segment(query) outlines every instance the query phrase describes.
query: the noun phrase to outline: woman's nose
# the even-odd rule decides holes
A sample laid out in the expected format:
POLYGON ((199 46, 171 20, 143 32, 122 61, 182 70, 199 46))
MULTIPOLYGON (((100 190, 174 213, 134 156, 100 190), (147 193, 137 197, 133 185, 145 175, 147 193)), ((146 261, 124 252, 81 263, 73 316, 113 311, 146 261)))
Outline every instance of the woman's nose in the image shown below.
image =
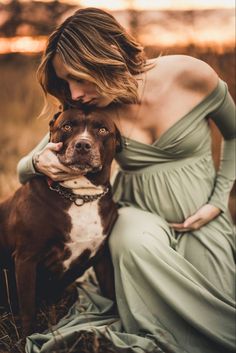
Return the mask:
POLYGON ((73 84, 74 83, 69 83, 69 87, 72 100, 78 100, 82 98, 85 94, 83 89, 77 85, 73 84))

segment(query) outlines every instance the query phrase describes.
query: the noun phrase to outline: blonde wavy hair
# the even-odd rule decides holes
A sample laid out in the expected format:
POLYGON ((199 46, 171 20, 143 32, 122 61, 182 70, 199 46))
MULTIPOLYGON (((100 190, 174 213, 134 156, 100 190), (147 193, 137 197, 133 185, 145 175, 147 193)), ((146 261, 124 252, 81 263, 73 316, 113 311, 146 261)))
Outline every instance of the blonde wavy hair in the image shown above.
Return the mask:
POLYGON ((43 89, 47 101, 48 95, 56 97, 62 107, 73 105, 68 86, 66 82, 57 77, 52 64, 52 60, 55 54, 59 54, 66 66, 77 72, 79 77, 80 74, 96 84, 98 92, 104 95, 115 97, 113 102, 124 103, 133 103, 138 101, 138 83, 136 76, 148 70, 149 66, 147 63, 142 46, 131 36, 125 30, 112 15, 98 8, 84 8, 76 11, 72 16, 68 18, 49 36, 45 51, 43 55, 42 60, 37 72, 37 77, 39 82, 43 89))

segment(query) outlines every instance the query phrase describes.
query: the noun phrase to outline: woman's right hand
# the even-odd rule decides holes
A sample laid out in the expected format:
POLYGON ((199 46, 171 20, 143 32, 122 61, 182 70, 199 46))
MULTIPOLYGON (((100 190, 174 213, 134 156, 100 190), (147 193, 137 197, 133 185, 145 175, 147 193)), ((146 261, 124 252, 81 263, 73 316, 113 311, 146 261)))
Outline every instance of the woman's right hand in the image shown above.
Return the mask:
POLYGON ((48 176, 48 177, 54 181, 61 181, 68 180, 72 178, 73 171, 69 168, 60 163, 57 156, 57 152, 62 148, 63 144, 62 142, 56 143, 49 142, 42 150, 36 153, 33 157, 33 163, 36 170, 37 171, 48 176))

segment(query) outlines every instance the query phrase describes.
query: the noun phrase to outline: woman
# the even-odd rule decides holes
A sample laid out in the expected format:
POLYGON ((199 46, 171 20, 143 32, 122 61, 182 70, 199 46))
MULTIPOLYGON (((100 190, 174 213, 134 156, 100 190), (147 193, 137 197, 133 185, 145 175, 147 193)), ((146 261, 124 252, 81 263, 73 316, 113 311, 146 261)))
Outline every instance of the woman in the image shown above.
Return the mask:
MULTIPOLYGON (((177 55, 160 57, 154 60, 145 60, 142 49, 125 31, 111 15, 99 9, 88 8, 79 10, 56 29, 49 39, 38 73, 39 80, 45 93, 55 97, 61 107, 88 105, 110 109, 111 119, 115 120, 123 136, 123 150, 117 157, 120 168, 114 183, 114 198, 120 204, 119 217, 110 236, 110 248, 114 265, 116 293, 119 318, 112 314, 110 301, 81 288, 84 311, 78 315, 75 306, 68 317, 59 324, 59 336, 67 340, 78 330, 94 330, 98 333, 103 331, 117 347, 130 347, 135 352, 161 351, 160 346, 165 352, 212 353, 230 352, 234 350, 234 285, 233 228, 227 208, 228 198, 234 180, 234 106, 226 85, 207 64, 191 57, 177 55), (215 173, 211 153, 211 144, 208 117, 213 119, 224 137, 224 146, 219 172, 215 173)), ((62 146, 58 144, 48 143, 47 135, 34 150, 20 161, 18 166, 19 176, 22 183, 39 174, 44 174, 56 181, 70 179, 70 170, 59 163, 56 153, 62 146)), ((27 352, 48 352, 53 351, 55 342, 52 334, 39 335, 35 334, 28 339, 27 352)))

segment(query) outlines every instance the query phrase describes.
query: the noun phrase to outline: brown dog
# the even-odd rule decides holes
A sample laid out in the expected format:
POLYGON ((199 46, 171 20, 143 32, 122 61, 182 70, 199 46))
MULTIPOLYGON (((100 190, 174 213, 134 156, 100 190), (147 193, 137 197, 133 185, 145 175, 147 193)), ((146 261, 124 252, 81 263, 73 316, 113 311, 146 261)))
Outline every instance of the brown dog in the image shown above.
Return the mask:
POLYGON ((88 267, 93 265, 102 291, 108 297, 114 296, 113 281, 113 271, 106 240, 117 217, 117 209, 112 199, 111 187, 109 182, 111 165, 114 156, 121 146, 120 134, 115 125, 104 110, 97 109, 89 112, 74 109, 70 109, 56 115, 50 123, 50 142, 63 142, 63 146, 58 155, 60 162, 73 170, 75 176, 71 180, 59 183, 53 182, 44 176, 34 178, 18 189, 12 197, 0 204, 0 268, 14 269, 18 300, 24 335, 32 333, 35 310, 36 293, 40 290, 50 296, 53 291, 57 293, 83 274, 88 267), (49 256, 46 260, 45 254, 50 250, 58 255, 56 261, 49 256))

